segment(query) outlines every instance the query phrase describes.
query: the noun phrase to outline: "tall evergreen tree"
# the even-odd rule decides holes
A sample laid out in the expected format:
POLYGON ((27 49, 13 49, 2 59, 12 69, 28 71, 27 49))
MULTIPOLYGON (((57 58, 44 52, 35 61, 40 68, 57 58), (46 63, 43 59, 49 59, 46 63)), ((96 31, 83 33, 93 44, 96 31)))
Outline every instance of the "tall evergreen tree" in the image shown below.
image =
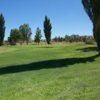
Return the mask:
POLYGON ((49 45, 51 41, 51 32, 52 26, 50 22, 50 19, 46 16, 45 15, 44 26, 44 31, 46 40, 49 45))
POLYGON ((100 0, 82 0, 83 5, 85 9, 85 10, 87 13, 89 17, 93 23, 93 33, 95 40, 96 40, 99 52, 100 54, 100 0))
POLYGON ((35 37, 34 41, 38 43, 39 44, 42 36, 41 31, 39 28, 39 26, 36 31, 35 37))
POLYGON ((3 44, 5 33, 5 20, 3 15, 1 13, 0 15, 0 46, 4 45, 3 44))

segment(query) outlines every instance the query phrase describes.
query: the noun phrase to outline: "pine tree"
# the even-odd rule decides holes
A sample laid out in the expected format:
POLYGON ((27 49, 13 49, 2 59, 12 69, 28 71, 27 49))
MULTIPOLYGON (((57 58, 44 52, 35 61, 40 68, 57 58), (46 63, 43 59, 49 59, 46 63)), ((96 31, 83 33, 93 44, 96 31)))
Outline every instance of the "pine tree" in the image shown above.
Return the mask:
POLYGON ((41 31, 39 28, 39 26, 36 31, 35 37, 34 41, 38 43, 39 44, 42 36, 41 31))

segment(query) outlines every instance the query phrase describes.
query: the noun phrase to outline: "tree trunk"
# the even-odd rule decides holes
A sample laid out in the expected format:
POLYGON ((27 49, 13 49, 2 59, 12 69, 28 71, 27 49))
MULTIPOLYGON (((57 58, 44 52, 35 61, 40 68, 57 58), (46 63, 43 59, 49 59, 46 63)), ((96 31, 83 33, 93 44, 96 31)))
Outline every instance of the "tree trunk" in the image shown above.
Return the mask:
POLYGON ((93 31, 94 36, 95 40, 97 43, 99 54, 100 52, 100 18, 99 16, 97 20, 94 20, 93 31))
POLYGON ((100 52, 100 0, 92 0, 92 7, 94 9, 92 9, 94 21, 93 19, 93 31, 94 37, 97 43, 99 54, 100 52))

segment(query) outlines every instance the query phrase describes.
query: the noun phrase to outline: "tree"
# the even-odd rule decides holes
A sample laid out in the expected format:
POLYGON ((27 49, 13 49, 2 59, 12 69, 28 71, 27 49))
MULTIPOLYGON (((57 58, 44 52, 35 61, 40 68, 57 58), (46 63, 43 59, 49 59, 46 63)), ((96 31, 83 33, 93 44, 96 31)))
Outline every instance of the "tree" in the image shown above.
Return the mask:
POLYGON ((82 2, 86 12, 93 23, 93 33, 95 40, 96 40, 99 52, 100 54, 100 0, 82 0, 82 2))
POLYGON ((32 32, 30 26, 29 28, 29 24, 23 24, 23 26, 22 24, 19 28, 20 33, 21 31, 23 43, 24 42, 26 41, 27 45, 28 44, 31 38, 32 32))
POLYGON ((3 44, 5 33, 5 20, 3 15, 1 13, 0 15, 0 46, 4 45, 3 44))
POLYGON ((63 42, 64 40, 64 38, 60 36, 58 36, 57 41, 59 42, 63 42))
POLYGON ((12 29, 10 33, 10 37, 8 37, 8 40, 11 45, 16 45, 16 43, 22 39, 21 33, 20 33, 18 29, 12 29))
POLYGON ((50 22, 50 19, 46 16, 45 15, 44 26, 44 31, 46 40, 49 45, 51 41, 51 32, 52 26, 50 22))
POLYGON ((54 37, 53 41, 56 42, 58 42, 58 37, 56 37, 58 36, 54 37))
POLYGON ((39 26, 36 31, 35 37, 34 41, 38 43, 39 44, 42 36, 41 31, 39 28, 39 26))

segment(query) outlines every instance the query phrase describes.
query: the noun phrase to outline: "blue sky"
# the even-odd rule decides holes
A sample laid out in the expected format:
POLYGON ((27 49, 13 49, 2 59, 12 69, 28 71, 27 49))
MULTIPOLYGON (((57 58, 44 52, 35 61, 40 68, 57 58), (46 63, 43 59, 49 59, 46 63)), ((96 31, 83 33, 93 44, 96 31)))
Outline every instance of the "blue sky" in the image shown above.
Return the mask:
POLYGON ((6 23, 6 27, 5 40, 9 36, 10 30, 14 28, 18 28, 21 25, 25 23, 28 23, 32 29, 32 34, 33 32, 32 38, 34 37, 36 30, 37 27, 41 27, 39 28, 43 31, 42 32, 44 38, 43 27, 43 23, 45 15, 46 15, 51 19, 52 27, 52 37, 58 36, 62 36, 74 34, 85 35, 92 35, 92 24, 85 12, 81 3, 81 0, 0 0, 0 13, 4 13, 3 14, 5 18, 6 23))

